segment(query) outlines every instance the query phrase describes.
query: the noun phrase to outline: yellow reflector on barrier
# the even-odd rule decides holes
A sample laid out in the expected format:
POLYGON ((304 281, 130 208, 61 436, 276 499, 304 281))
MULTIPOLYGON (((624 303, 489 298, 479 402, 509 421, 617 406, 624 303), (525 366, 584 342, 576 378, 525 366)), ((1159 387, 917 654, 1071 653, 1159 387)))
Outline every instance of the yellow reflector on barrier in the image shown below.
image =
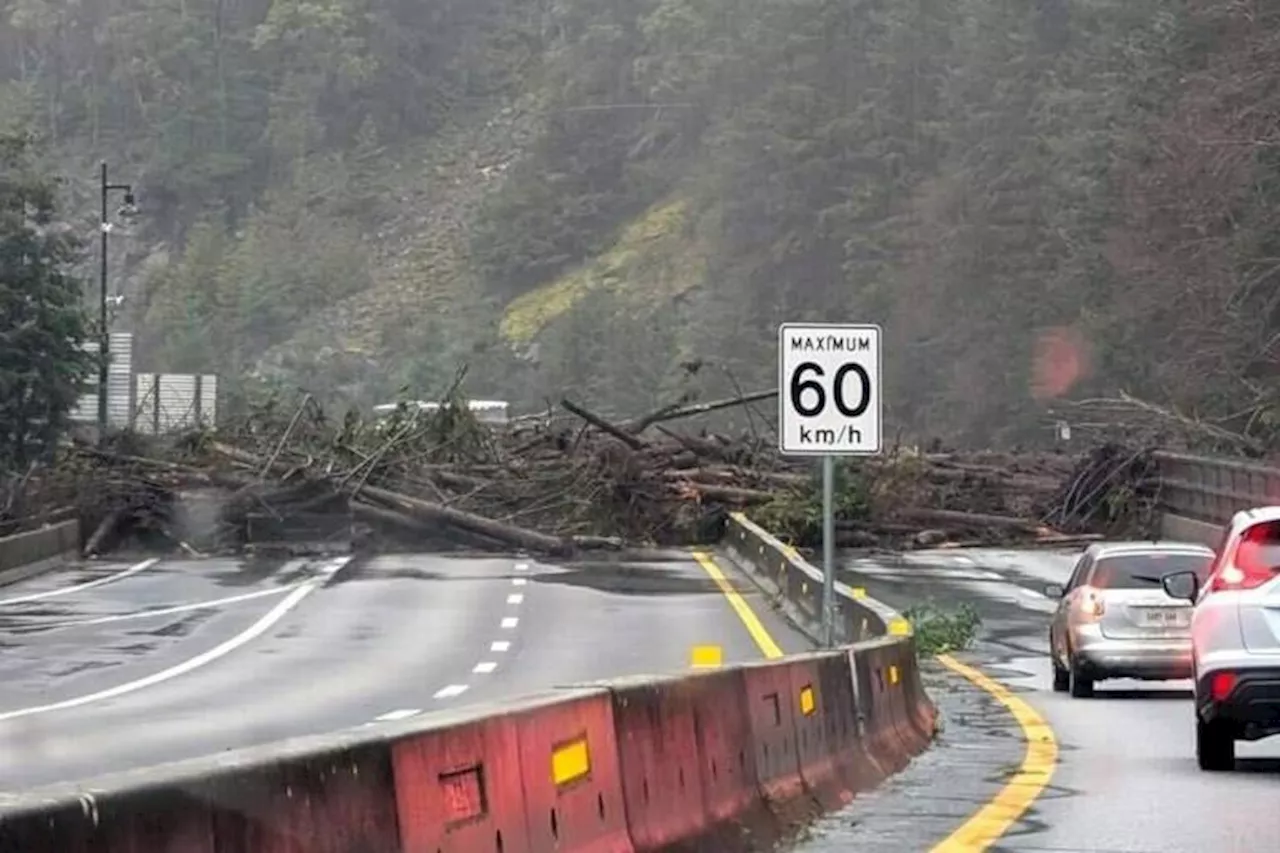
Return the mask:
POLYGON ((863 599, 867 598, 867 592, 865 588, 859 587, 851 588, 851 594, 854 599, 863 599))
POLYGON ((890 622, 888 626, 888 634, 896 636, 908 636, 913 632, 910 624, 905 618, 897 617, 890 622))
POLYGON ((558 786, 567 784, 589 774, 591 768, 588 741, 583 737, 553 748, 551 766, 553 782, 558 786))
POLYGON ((721 666, 723 661, 722 647, 715 645, 701 645, 693 647, 691 654, 691 666, 695 668, 713 668, 721 666))
POLYGON ((806 686, 801 689, 799 696, 799 701, 801 713, 805 716, 810 716, 816 711, 816 705, 813 688, 809 686, 806 686))
POLYGON ((897 665, 890 665, 889 670, 889 683, 892 685, 896 685, 899 680, 899 673, 897 665))

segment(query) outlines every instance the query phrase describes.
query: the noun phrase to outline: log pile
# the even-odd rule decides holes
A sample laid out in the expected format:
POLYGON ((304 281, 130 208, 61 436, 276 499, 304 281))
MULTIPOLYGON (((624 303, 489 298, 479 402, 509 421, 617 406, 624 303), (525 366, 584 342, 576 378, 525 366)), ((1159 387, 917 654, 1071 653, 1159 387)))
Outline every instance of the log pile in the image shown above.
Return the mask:
MULTIPOLYGON (((812 460, 781 458, 773 435, 728 436, 705 430, 675 430, 673 421, 772 397, 771 391, 695 406, 670 406, 628 422, 611 421, 570 399, 551 412, 497 427, 480 424, 454 394, 452 404, 427 413, 406 409, 376 422, 351 414, 339 421, 329 419, 309 397, 293 408, 259 413, 240 424, 162 444, 128 435, 105 447, 73 446, 55 468, 28 477, 25 506, 32 520, 55 509, 88 518, 86 552, 96 553, 129 532, 155 535, 197 553, 242 547, 247 516, 289 518, 324 512, 338 499, 378 542, 423 546, 446 540, 469 546, 564 554, 586 548, 707 543, 718 538, 727 513, 741 508, 798 544, 811 544, 817 534, 817 481, 812 460), (220 508, 216 522, 196 539, 178 507, 196 492, 217 493, 220 508)), ((1050 454, 898 452, 842 465, 838 528, 843 545, 910 547, 1006 542, 1065 543, 1131 523, 1133 513, 1117 512, 1116 496, 1142 497, 1142 454, 1105 447, 1086 458, 1050 454)))

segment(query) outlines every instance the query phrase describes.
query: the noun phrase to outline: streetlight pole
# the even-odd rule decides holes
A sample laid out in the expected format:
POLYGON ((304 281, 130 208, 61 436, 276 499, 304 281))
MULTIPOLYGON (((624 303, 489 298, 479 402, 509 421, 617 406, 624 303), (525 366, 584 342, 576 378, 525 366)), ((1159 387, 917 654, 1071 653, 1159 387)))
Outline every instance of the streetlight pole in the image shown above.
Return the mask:
POLYGON ((135 203, 132 186, 128 184, 113 184, 109 182, 107 161, 103 160, 100 166, 101 209, 100 214, 100 326, 98 400, 98 423, 99 441, 105 439, 108 427, 108 391, 110 351, 108 309, 108 236, 110 229, 108 214, 109 194, 114 191, 123 191, 125 206, 131 206, 135 203))

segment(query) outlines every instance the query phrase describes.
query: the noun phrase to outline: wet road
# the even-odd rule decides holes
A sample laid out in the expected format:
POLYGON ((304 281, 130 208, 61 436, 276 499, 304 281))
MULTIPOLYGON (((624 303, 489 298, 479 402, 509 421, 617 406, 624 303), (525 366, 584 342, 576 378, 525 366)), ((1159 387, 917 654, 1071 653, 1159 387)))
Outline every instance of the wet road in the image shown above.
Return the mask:
MULTIPOLYGON (((1059 744, 1059 765, 1036 805, 992 851, 1101 851, 1119 853, 1252 852, 1275 849, 1280 837, 1280 812, 1274 806, 1280 793, 1280 739, 1239 747, 1236 773, 1205 774, 1195 767, 1190 682, 1100 681, 1095 699, 1081 700, 1052 692, 1047 647, 1047 619, 1054 605, 1039 592, 1047 582, 1064 583, 1073 562, 1071 554, 994 550, 918 553, 900 562, 851 564, 849 582, 867 587, 870 594, 898 607, 931 598, 941 604, 971 603, 983 617, 983 638, 972 652, 960 656, 1012 688, 1051 724, 1059 744)), ((1019 738, 1019 730, 1008 713, 991 701, 984 704, 973 689, 954 676, 932 676, 948 730, 937 752, 917 762, 903 777, 820 826, 811 840, 796 847, 797 853, 832 853, 850 850, 930 850, 999 790, 1021 759, 1021 748, 1002 751, 995 743, 1019 738)))
MULTIPOLYGON (((402 719, 440 708, 497 699, 563 684, 623 675, 677 671, 688 668, 693 645, 719 645, 726 663, 759 659, 762 653, 715 583, 689 555, 677 552, 558 566, 507 556, 486 558, 413 555, 310 561, 173 560, 95 563, 0 588, 0 791, 66 781, 385 719, 402 719)), ((785 652, 805 650, 807 643, 769 611, 749 583, 721 564, 785 652)))

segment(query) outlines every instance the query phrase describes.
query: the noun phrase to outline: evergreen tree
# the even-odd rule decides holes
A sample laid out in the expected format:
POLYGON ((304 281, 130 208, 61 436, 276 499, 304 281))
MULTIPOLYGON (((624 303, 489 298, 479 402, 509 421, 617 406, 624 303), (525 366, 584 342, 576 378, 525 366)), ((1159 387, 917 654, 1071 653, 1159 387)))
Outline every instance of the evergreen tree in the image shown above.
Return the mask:
POLYGON ((20 470, 49 453, 69 423, 69 416, 96 362, 82 347, 88 332, 80 282, 66 272, 76 255, 76 240, 56 221, 55 182, 34 168, 30 139, 17 135, 0 136, 0 470, 20 470))

